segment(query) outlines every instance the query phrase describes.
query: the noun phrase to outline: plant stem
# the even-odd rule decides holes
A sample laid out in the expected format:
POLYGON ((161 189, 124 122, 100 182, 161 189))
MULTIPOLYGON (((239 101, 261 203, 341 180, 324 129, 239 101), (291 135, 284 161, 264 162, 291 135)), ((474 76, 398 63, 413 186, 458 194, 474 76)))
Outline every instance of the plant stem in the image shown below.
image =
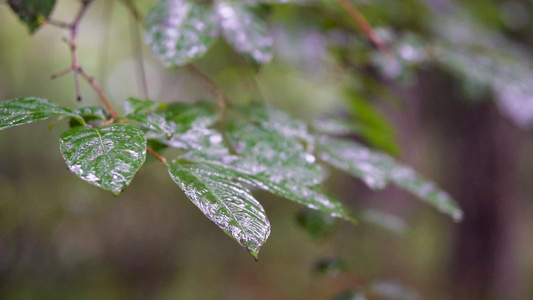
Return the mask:
POLYGON ((130 20, 130 32, 133 55, 136 59, 138 63, 138 73, 139 79, 142 85, 142 90, 144 98, 148 99, 149 97, 148 86, 146 72, 142 47, 141 34, 138 25, 139 23, 142 24, 142 18, 138 10, 134 4, 132 0, 126 0, 126 4, 131 12, 132 16, 130 20))
POLYGON ((164 164, 166 165, 167 163, 167 159, 148 146, 147 149, 148 153, 149 153, 164 164))
POLYGON ((376 33, 366 19, 350 0, 335 0, 352 18, 358 25, 379 50, 384 53, 391 58, 395 58, 395 54, 390 50, 376 33))
POLYGON ((87 81, 99 96, 101 100, 108 110, 112 118, 113 119, 119 118, 116 112, 113 108, 105 94, 99 85, 96 81, 95 78, 87 74, 84 69, 80 67, 78 70, 79 74, 87 81))
POLYGON ((81 6, 72 22, 68 24, 60 22, 53 22, 49 24, 70 30, 70 39, 69 44, 71 55, 71 67, 56 74, 52 75, 52 79, 58 78, 71 72, 71 70, 74 74, 76 93, 78 102, 82 100, 79 76, 82 76, 99 96, 101 100, 109 112, 113 120, 117 118, 118 116, 116 112, 113 108, 105 94, 97 82, 94 77, 90 76, 82 67, 79 60, 77 41, 79 26, 89 7, 93 2, 95 0, 82 0, 81 6))

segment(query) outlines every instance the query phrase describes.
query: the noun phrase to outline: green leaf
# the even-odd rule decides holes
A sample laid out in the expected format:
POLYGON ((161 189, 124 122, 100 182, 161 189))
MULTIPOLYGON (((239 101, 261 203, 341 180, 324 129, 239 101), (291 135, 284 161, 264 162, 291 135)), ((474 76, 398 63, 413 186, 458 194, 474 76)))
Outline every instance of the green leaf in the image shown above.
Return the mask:
POLYGON ((86 121, 95 120, 106 120, 110 117, 108 113, 103 109, 100 107, 88 106, 90 107, 83 107, 79 109, 78 109, 74 112, 79 115, 85 119, 86 121))
POLYGON ((82 179, 92 184, 112 192, 117 195, 128 186, 136 173, 145 161, 147 141, 143 132, 134 126, 122 124, 114 124, 98 128, 78 127, 70 130, 62 134, 60 141, 60 148, 63 156, 70 170, 82 179))
POLYGON ((460 221, 463 217, 463 213, 459 206, 452 198, 449 194, 439 188, 435 183, 428 180, 419 175, 411 168, 398 164, 393 169, 391 172, 391 181, 395 183, 398 186, 412 193, 421 199, 429 203, 443 213, 450 215, 456 221, 460 221))
POLYGON ((251 57, 256 63, 267 63, 271 61, 273 56, 273 40, 268 31, 268 27, 265 21, 256 14, 255 10, 245 4, 227 1, 221 1, 217 3, 216 9, 220 19, 223 35, 230 45, 232 45, 237 52, 245 54, 251 57))
POLYGON ((179 67, 205 55, 208 50, 216 40, 219 30, 218 20, 211 4, 190 0, 161 0, 149 13, 146 18, 146 25, 147 31, 145 37, 146 43, 151 47, 154 54, 167 67, 179 67))
POLYGON ((349 140, 345 140, 324 136, 318 139, 317 146, 317 150, 321 159, 333 166, 354 176, 361 179, 372 189, 381 189, 385 188, 389 180, 389 175, 391 170, 394 166, 394 161, 389 157, 383 154, 373 151, 366 147, 358 143, 349 140))
POLYGON ((156 110, 158 108, 159 104, 151 100, 145 100, 134 98, 129 98, 124 101, 123 106, 124 112, 126 115, 143 113, 152 112, 156 110))
POLYGON ((169 119, 176 121, 178 130, 169 141, 161 137, 157 141, 170 147, 189 151, 179 158, 202 164, 208 164, 214 167, 224 168, 240 181, 304 205, 353 222, 352 218, 339 201, 319 192, 319 186, 324 178, 320 168, 314 163, 315 157, 306 151, 304 147, 294 135, 301 124, 296 121, 287 126, 286 136, 276 131, 284 126, 274 126, 275 122, 282 121, 289 123, 285 115, 279 115, 272 111, 270 115, 264 111, 264 107, 240 111, 258 122, 249 123, 238 116, 230 116, 230 120, 222 129, 222 133, 210 127, 216 126, 216 114, 210 105, 200 103, 191 105, 182 103, 172 108, 168 107, 163 110, 169 119), (233 147, 231 154, 226 144, 233 147), (259 120, 263 120, 264 129, 259 120))
POLYGON ((85 120, 85 123, 80 122, 80 120, 75 118, 71 118, 69 122, 70 128, 81 126, 87 126, 87 124, 94 126, 99 126, 110 118, 110 115, 100 107, 83 107, 74 111, 75 113, 80 116, 85 120))
POLYGON ((250 123, 242 122, 236 122, 227 127, 227 137, 233 146, 234 150, 243 158, 232 163, 235 169, 241 173, 240 180, 277 195, 294 201, 313 209, 338 217, 353 221, 350 215, 339 201, 321 193, 319 189, 323 179, 323 173, 315 162, 316 158, 310 153, 306 151, 305 147, 294 138, 289 138, 274 130, 269 130, 250 123))
POLYGON ((174 122, 168 121, 163 113, 155 112, 160 105, 154 101, 148 100, 142 100, 133 98, 129 98, 124 103, 124 110, 126 114, 125 118, 136 121, 144 128, 151 131, 156 134, 161 134, 165 136, 165 138, 170 139, 176 130, 176 126, 174 122))
POLYGON ((353 141, 327 137, 323 136, 318 139, 317 146, 317 150, 321 159, 333 166, 363 180, 368 186, 374 189, 382 189, 390 182, 394 183, 398 186, 412 193, 422 200, 430 204, 435 207, 441 212, 451 216, 455 221, 459 221, 463 218, 463 213, 458 205, 447 193, 442 190, 434 183, 426 180, 413 170, 398 163, 390 157, 382 153, 371 150, 364 146, 353 141))
POLYGON ((152 131, 155 133, 163 134, 167 139, 170 139, 174 133, 176 129, 175 124, 171 122, 167 122, 167 121, 163 115, 155 113, 151 113, 147 114, 131 114, 126 116, 126 118, 132 120, 136 121, 144 128, 152 131))
POLYGON ((248 250, 256 259, 260 249, 267 239, 270 233, 270 224, 263 208, 257 200, 253 198, 249 190, 234 181, 233 174, 224 168, 207 164, 193 163, 182 160, 177 160, 168 164, 170 176, 201 211, 227 234, 248 250))
POLYGON ((46 20, 50 15, 55 5, 56 0, 8 0, 8 3, 11 8, 27 26, 29 29, 30 33, 34 33, 40 26, 44 24, 46 20))
POLYGON ((68 109, 44 99, 38 98, 20 98, 18 99, 2 101, 0 103, 0 130, 1 130, 38 121, 47 119, 53 116, 66 116, 75 118, 84 124, 85 124, 84 120, 77 114, 68 109))

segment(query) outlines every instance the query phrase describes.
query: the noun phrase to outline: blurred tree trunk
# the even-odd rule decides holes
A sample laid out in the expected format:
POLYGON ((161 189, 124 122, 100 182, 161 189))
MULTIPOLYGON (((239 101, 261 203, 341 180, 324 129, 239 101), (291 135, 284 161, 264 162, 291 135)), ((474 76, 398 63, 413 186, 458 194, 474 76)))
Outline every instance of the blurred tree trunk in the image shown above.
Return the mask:
POLYGON ((454 251, 452 256, 450 288, 454 300, 500 299, 497 295, 505 295, 506 299, 520 299, 513 297, 522 294, 523 288, 516 278, 520 278, 513 254, 512 233, 514 229, 516 200, 514 195, 517 170, 520 147, 520 132, 501 115, 492 101, 484 101, 480 103, 470 103, 459 97, 460 93, 452 81, 439 74, 427 77, 431 81, 421 85, 428 87, 423 93, 425 100, 423 105, 429 118, 423 123, 432 123, 445 138, 442 161, 453 166, 448 168, 446 179, 454 196, 459 202, 465 213, 464 221, 458 224, 454 251), (435 91, 449 91, 436 96, 435 91))

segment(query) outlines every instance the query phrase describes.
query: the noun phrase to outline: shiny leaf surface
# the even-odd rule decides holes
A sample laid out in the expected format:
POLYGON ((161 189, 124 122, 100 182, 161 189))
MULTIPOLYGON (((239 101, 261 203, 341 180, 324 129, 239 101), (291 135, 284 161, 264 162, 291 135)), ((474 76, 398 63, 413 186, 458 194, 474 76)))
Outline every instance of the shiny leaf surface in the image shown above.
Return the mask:
POLYGON ((214 42, 218 36, 219 24, 213 9, 212 5, 192 0, 163 0, 158 3, 155 6, 146 17, 146 28, 145 41, 151 47, 154 54, 166 67, 177 67, 182 66, 194 60, 203 56, 214 42))
POLYGON ((110 117, 108 113, 106 111, 99 107, 94 107, 88 106, 90 107, 83 107, 79 109, 78 109, 74 112, 79 115, 85 119, 86 121, 99 119, 97 120, 106 120, 110 117))
POLYGON ((435 183, 424 178, 412 169, 408 167, 400 165, 397 165, 392 171, 390 176, 392 182, 393 182, 398 186, 412 193, 421 199, 427 202, 438 209, 441 212, 450 215, 456 221, 460 221, 463 217, 463 213, 458 205, 449 194, 438 187, 435 183))
POLYGON ((155 112, 160 104, 150 100, 143 100, 132 98, 130 98, 125 101, 123 106, 126 114, 125 118, 138 122, 140 126, 157 134, 163 135, 168 139, 172 137, 176 129, 175 123, 171 121, 167 121, 163 113, 155 112))
POLYGON ((126 115, 144 113, 151 112, 156 110, 159 104, 151 100, 145 100, 134 98, 129 98, 124 101, 123 106, 124 112, 126 115))
POLYGON ((70 130, 61 135, 60 148, 63 156, 70 170, 82 179, 87 182, 112 192, 118 194, 128 186, 136 173, 145 161, 146 155, 146 147, 147 143, 143 132, 134 126, 121 124, 115 124, 97 128, 79 127, 70 130))
POLYGON ((234 239, 251 253, 256 259, 260 249, 267 239, 270 233, 270 224, 263 208, 257 200, 253 198, 250 191, 235 181, 233 174, 222 167, 183 160, 178 160, 168 164, 169 172, 171 177, 199 209, 228 235, 234 239))
POLYGON ((0 130, 6 129, 12 127, 26 124, 41 120, 45 120, 53 116, 64 116, 76 118, 81 122, 84 123, 82 118, 77 114, 68 109, 44 99, 38 98, 21 98, 19 99, 0 101, 0 130))
POLYGON ((384 154, 371 150, 360 144, 353 141, 327 137, 323 136, 318 140, 317 148, 320 158, 326 162, 337 168, 363 180, 370 187, 376 189, 382 189, 390 182, 394 183, 398 186, 412 193, 422 200, 437 208, 441 212, 450 215, 455 221, 459 221, 463 218, 463 213, 458 205, 447 193, 442 190, 434 183, 425 179, 413 170, 398 163, 390 157, 384 154))
POLYGON ((352 141, 333 138, 323 136, 318 141, 317 148, 321 159, 335 167, 363 180, 371 189, 383 189, 387 185, 389 178, 389 174, 394 165, 394 161, 386 155, 373 151, 362 145, 352 141))
POLYGON ((279 132, 268 128, 274 128, 272 122, 266 121, 260 126, 245 122, 233 124, 227 127, 228 138, 234 149, 243 159, 232 163, 243 174, 239 179, 247 183, 285 198, 295 201, 308 207, 334 216, 352 220, 349 214, 343 207, 340 202, 320 192, 319 187, 323 180, 323 175, 321 170, 315 162, 316 158, 305 149, 304 145, 297 141, 294 137, 289 136, 295 132, 287 131, 287 137, 279 132))
POLYGON ((216 9, 219 16, 223 35, 230 45, 231 44, 237 52, 245 54, 251 57, 258 63, 267 63, 271 61, 273 56, 273 40, 268 31, 268 27, 265 21, 261 19, 251 7, 241 3, 226 1, 222 1, 217 4, 216 9))

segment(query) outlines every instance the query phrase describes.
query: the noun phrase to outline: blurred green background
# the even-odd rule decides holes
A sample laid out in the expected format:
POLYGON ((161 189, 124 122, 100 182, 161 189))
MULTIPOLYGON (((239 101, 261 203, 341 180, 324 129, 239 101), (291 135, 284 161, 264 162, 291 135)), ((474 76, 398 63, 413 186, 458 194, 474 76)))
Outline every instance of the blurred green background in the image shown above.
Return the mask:
MULTIPOLYGON (((165 169, 153 161, 145 166, 119 198, 84 183, 69 172, 58 150, 58 137, 67 127, 66 123, 45 122, 0 132, 0 299, 330 299, 344 290, 365 288, 376 282, 393 282, 417 291, 422 299, 533 299, 533 140, 527 126, 517 126, 493 100, 495 94, 466 75, 446 67, 447 63, 423 65, 394 72, 396 66, 375 52, 348 17, 331 2, 322 6, 275 5, 264 9, 275 38, 276 59, 270 64, 255 70, 220 40, 198 64, 235 102, 261 97, 273 106, 310 122, 322 116, 366 118, 358 114, 363 102, 384 113, 377 122, 391 121, 380 133, 366 133, 371 143, 394 154, 448 190, 465 209, 465 220, 459 225, 395 187, 374 193, 357 180, 332 172, 328 181, 329 188, 352 209, 374 208, 405 219, 409 228, 401 235, 364 222, 356 227, 343 222, 329 238, 316 240, 297 225, 296 216, 301 208, 295 204, 257 191, 257 196, 265 208, 272 224, 272 233, 257 262, 200 213, 169 178, 165 169), (333 256, 343 259, 345 271, 322 275, 315 271, 316 261, 333 256), (346 31, 356 39, 346 41, 346 31)), ((433 17, 443 15, 466 19, 491 34, 478 36, 514 53, 515 44, 525 59, 532 60, 533 31, 532 4, 527 1, 421 1, 354 1, 383 37, 400 36, 406 32, 437 42, 448 38, 435 32, 448 28, 433 17)), ((32 36, 6 5, 0 3, 0 100, 37 95, 73 108, 77 107, 72 74, 52 81, 50 75, 70 65, 70 53, 61 38, 68 33, 46 26, 32 36)), ((80 59, 86 70, 98 79, 117 108, 128 96, 142 96, 137 59, 132 43, 132 21, 122 1, 96 1, 80 28, 80 59)), ((209 91, 199 80, 184 70, 166 70, 143 46, 150 99, 163 102, 213 99, 209 91)), ((69 21, 80 3, 74 0, 59 0, 52 17, 69 21)), ((84 104, 100 105, 90 87, 83 83, 84 104)), ((138 0, 136 5, 145 14, 156 0, 138 0)), ((460 35, 474 28, 468 23, 458 23, 460 35)), ((533 94, 523 102, 524 111, 533 107, 533 94)), ((394 46, 396 40, 392 37, 387 41, 394 46)), ((484 72, 489 77, 500 74, 484 72)))

